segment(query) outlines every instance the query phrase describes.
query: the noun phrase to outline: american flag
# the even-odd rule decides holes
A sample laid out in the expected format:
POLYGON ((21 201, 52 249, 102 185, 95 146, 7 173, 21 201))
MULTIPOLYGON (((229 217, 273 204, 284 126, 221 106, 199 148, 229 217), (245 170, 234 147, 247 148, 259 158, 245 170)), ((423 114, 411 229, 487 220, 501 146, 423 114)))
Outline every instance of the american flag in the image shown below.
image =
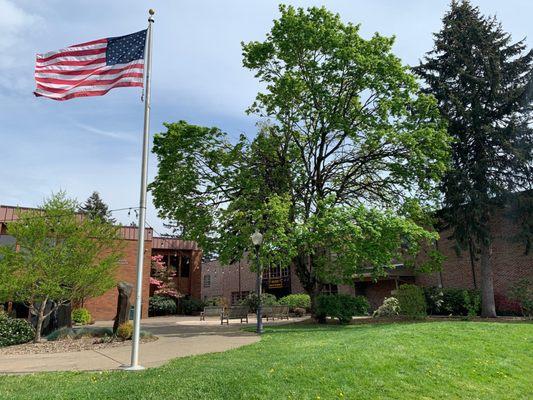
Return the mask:
POLYGON ((144 57, 147 29, 124 36, 100 39, 75 45, 59 50, 37 55, 35 71, 36 89, 34 94, 56 100, 66 100, 77 97, 98 96, 104 95, 113 88, 134 86, 143 88, 144 57))

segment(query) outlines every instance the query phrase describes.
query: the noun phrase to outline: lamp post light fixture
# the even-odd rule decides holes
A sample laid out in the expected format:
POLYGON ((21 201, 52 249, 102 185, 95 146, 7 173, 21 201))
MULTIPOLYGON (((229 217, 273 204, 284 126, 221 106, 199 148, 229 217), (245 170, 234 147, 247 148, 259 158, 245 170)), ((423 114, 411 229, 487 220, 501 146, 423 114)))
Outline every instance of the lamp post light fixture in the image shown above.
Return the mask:
POLYGON ((262 301, 261 297, 262 289, 262 274, 261 265, 260 261, 259 254, 260 247, 263 241, 263 235, 257 230, 251 235, 251 239, 255 249, 255 258, 257 275, 256 280, 256 290, 258 298, 257 313, 257 325, 256 330, 257 334, 263 334, 262 313, 262 301))

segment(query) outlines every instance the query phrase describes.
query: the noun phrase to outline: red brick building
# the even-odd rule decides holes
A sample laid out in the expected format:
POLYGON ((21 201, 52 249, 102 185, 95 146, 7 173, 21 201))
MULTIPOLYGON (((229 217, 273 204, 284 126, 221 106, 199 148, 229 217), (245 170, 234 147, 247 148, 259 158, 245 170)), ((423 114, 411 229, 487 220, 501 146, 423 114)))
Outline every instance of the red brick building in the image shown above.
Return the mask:
MULTIPOLYGON (((367 296, 373 310, 381 305, 385 297, 390 296, 399 285, 405 283, 415 283, 422 286, 440 286, 446 288, 480 288, 479 260, 471 260, 468 252, 456 253, 454 241, 449 238, 451 231, 443 231, 438 242, 438 249, 445 257, 442 271, 428 274, 418 274, 400 265, 375 283, 369 274, 364 274, 354 281, 353 285, 328 285, 326 291, 367 296)), ((493 239, 491 262, 492 262, 496 305, 498 313, 517 312, 516 304, 508 300, 509 288, 520 279, 527 278, 533 282, 533 252, 525 254, 525 245, 512 239, 517 235, 517 227, 510 219, 505 218, 502 211, 491 223, 493 239)), ((234 303, 239 298, 255 290, 255 273, 251 272, 247 262, 243 260, 239 263, 221 267, 217 260, 204 263, 202 269, 202 299, 222 296, 234 303)), ((293 268, 285 269, 273 268, 263 275, 263 290, 278 296, 290 293, 303 293, 304 291, 293 268)))
MULTIPOLYGON (((194 242, 166 238, 154 237, 152 229, 145 229, 145 251, 143 271, 142 318, 148 317, 148 310, 150 286, 150 277, 151 255, 162 254, 167 264, 178 271, 177 278, 181 294, 200 299, 201 251, 194 242)), ((136 261, 138 237, 138 231, 137 227, 122 226, 119 233, 121 238, 124 242, 123 255, 116 273, 116 280, 129 282, 135 286, 136 274, 136 261)), ((95 320, 108 320, 113 319, 116 313, 118 291, 114 287, 101 296, 87 300, 84 305, 88 309, 95 320)), ((7 223, 17 219, 16 210, 24 208, 0 205, 0 245, 14 243, 14 239, 7 232, 7 223)), ((131 299, 133 303, 135 296, 135 291, 133 291, 131 299)))
MULTIPOLYGON (((179 291, 182 295, 200 299, 201 260, 202 252, 194 242, 171 238, 153 237, 152 229, 146 229, 145 254, 143 272, 142 318, 147 318, 150 292, 150 275, 151 257, 155 255, 163 255, 164 263, 176 271, 177 286, 179 291)), ((124 254, 117 271, 117 281, 125 281, 135 285, 136 271, 137 239, 138 229, 133 227, 121 227, 122 236, 125 243, 124 254)), ((117 290, 113 288, 101 296, 87 300, 85 305, 95 320, 112 320, 116 314, 117 300, 117 290)), ((134 290, 130 301, 134 302, 135 291, 134 290)))
MULTIPOLYGON (((518 228, 509 218, 504 217, 504 209, 491 220, 491 232, 493 239, 491 258, 493 273, 495 300, 497 312, 501 313, 514 312, 518 311, 517 305, 508 299, 510 288, 521 279, 528 279, 533 283, 533 251, 525 254, 525 244, 516 240, 518 228)), ((425 286, 438 286, 456 288, 480 288, 481 276, 479 259, 471 260, 468 250, 459 254, 455 250, 454 241, 449 238, 451 231, 441 232, 441 237, 438 243, 438 249, 446 258, 441 272, 429 274, 421 274, 416 277, 416 283, 425 286)))
POLYGON ((201 266, 202 252, 196 242, 183 240, 172 238, 154 237, 152 243, 152 255, 159 255, 163 256, 163 262, 176 273, 176 288, 179 293, 184 296, 189 296, 196 299, 201 299, 201 266))

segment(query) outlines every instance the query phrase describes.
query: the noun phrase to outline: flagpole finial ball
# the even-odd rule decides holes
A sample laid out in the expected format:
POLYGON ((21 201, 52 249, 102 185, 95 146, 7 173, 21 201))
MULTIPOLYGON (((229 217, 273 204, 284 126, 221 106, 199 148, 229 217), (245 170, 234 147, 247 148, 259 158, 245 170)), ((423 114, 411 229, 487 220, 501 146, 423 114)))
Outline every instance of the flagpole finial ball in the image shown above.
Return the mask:
POLYGON ((155 14, 155 10, 153 9, 149 9, 149 11, 148 11, 150 15, 154 15, 155 14))

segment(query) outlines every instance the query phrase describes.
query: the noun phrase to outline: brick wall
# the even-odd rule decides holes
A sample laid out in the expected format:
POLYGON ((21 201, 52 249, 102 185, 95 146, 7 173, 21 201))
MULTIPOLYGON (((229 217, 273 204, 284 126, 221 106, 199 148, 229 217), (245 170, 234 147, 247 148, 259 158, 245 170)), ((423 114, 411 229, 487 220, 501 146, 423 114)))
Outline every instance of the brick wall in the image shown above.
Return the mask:
POLYGON ((290 277, 291 275, 291 293, 295 294, 300 293, 305 293, 305 290, 302 285, 296 273, 295 268, 294 266, 291 266, 290 277))
POLYGON ((255 292, 256 282, 256 273, 251 271, 248 260, 244 259, 239 263, 232 264, 228 266, 221 266, 217 260, 206 262, 202 264, 201 273, 202 277, 201 294, 202 299, 209 299, 215 297, 225 297, 229 304, 231 300, 231 292, 239 292, 239 280, 241 292, 255 292), (204 280, 206 275, 210 275, 210 283, 209 287, 204 287, 204 280), (240 279, 239 276, 239 268, 240 270, 240 279))
MULTIPOLYGON (((131 298, 132 305, 135 301, 136 266, 137 246, 137 240, 131 239, 124 239, 125 246, 123 250, 124 256, 121 260, 116 274, 117 281, 125 281, 132 284, 134 287, 131 298)), ((94 320, 110 320, 115 317, 117 305, 118 292, 116 287, 111 289, 101 296, 87 300, 85 306, 90 312, 94 320)), ((151 236, 150 239, 145 241, 145 252, 143 272, 142 318, 146 318, 148 314, 149 285, 150 269, 150 260, 152 248, 151 236)))
MULTIPOLYGON (((202 251, 196 247, 192 249, 187 248, 183 249, 180 248, 180 244, 186 244, 189 242, 176 239, 170 239, 166 240, 172 245, 175 245, 175 248, 156 248, 152 247, 152 255, 159 255, 163 256, 163 262, 168 266, 170 265, 169 256, 189 257, 189 277, 182 277, 181 272, 176 274, 175 280, 178 292, 184 295, 189 295, 193 298, 197 299, 201 299, 201 289, 200 285, 201 277, 201 271, 202 251)), ((152 246, 157 245, 161 242, 161 238, 155 238, 152 242, 152 246)), ((152 285, 151 292, 154 292, 154 287, 152 285)), ((172 267, 178 269, 177 265, 172 267)))
POLYGON ((201 268, 202 268, 202 250, 192 251, 191 262, 190 279, 189 283, 190 287, 190 293, 191 297, 198 299, 202 298, 201 294, 202 274, 201 268))
MULTIPOLYGON (((492 234, 494 238, 491 258, 493 267, 494 284, 497 308, 500 302, 500 311, 505 311, 502 304, 508 304, 507 298, 509 289, 514 283, 523 278, 528 278, 533 281, 533 251, 528 255, 524 254, 524 245, 511 240, 517 234, 517 227, 501 213, 492 220, 492 234)), ((441 237, 438 243, 439 249, 446 258, 442 272, 438 272, 418 275, 414 278, 410 277, 402 277, 399 283, 414 283, 424 286, 437 286, 442 282, 442 287, 461 288, 474 288, 474 282, 469 253, 456 254, 453 240, 448 239, 451 231, 441 232, 441 237)), ((217 260, 202 264, 202 299, 221 296, 231 299, 231 291, 238 291, 238 263, 225 267, 221 267, 217 260), (203 287, 204 277, 208 273, 211 278, 210 288, 203 287)), ((356 294, 362 294, 368 297, 373 310, 382 304, 384 298, 391 296, 391 292, 396 289, 395 279, 383 279, 376 282, 364 282, 358 286, 359 290, 349 285, 339 285, 339 293, 356 294)), ((241 291, 255 291, 255 274, 249 270, 247 261, 243 260, 241 264, 241 291)), ((293 268, 291 268, 291 293, 301 293, 305 292, 293 268)), ((478 289, 480 286, 480 273, 479 260, 475 260, 475 279, 478 289)))
MULTIPOLYGON (((491 221, 491 233, 493 237, 491 260, 493 270, 494 290, 497 303, 506 300, 510 288, 520 279, 527 278, 533 281, 533 252, 524 255, 525 245, 512 239, 517 235, 517 226, 513 225, 512 221, 505 217, 502 210, 491 221)), ((442 286, 453 288, 474 288, 474 275, 477 288, 479 288, 481 276, 479 259, 475 261, 474 273, 472 271, 470 256, 467 250, 458 255, 454 249, 454 241, 447 238, 451 235, 451 231, 441 232, 441 237, 438 243, 438 249, 446 256, 441 273, 422 274, 416 277, 416 283, 425 286, 439 286, 439 276, 442 276, 442 286)))

